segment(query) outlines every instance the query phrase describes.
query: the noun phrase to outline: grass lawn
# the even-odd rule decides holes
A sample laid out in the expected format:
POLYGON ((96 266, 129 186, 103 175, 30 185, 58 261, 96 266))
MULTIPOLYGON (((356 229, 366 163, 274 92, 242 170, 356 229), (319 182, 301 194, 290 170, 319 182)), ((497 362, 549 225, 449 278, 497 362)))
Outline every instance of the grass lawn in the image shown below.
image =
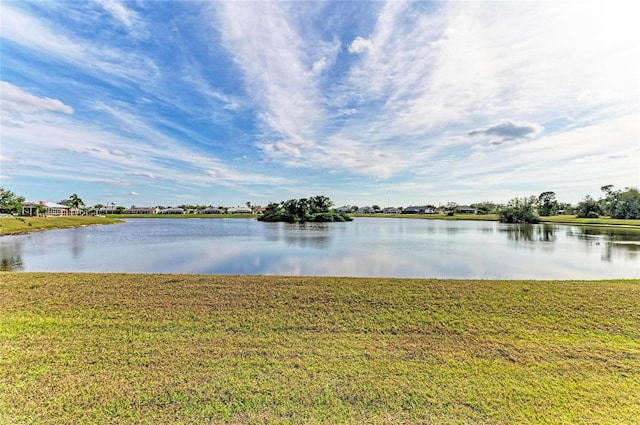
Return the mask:
POLYGON ((636 227, 640 227, 640 219, 616 219, 608 217, 588 218, 577 218, 574 214, 573 216, 563 215, 558 215, 556 216, 541 217, 541 222, 549 223, 568 224, 598 225, 625 226, 636 227))
POLYGON ((150 423, 230 423, 234 424, 311 423, 395 424, 404 423, 574 424, 579 423, 618 424, 636 423, 640 417, 640 281, 479 281, 239 276, 5 273, 0 274, 0 423, 15 424, 150 423))
POLYGON ((34 231, 85 226, 87 225, 110 224, 121 222, 117 219, 97 216, 74 216, 52 217, 21 217, 17 219, 13 217, 0 217, 0 235, 18 234, 27 233, 34 231))
MULTIPOLYGON (((614 219, 609 217, 589 218, 578 218, 574 215, 560 215, 556 216, 548 216, 540 217, 540 223, 571 224, 594 225, 640 227, 640 219, 614 219)), ((351 214, 352 217, 396 218, 422 219, 441 220, 464 220, 487 221, 499 221, 499 215, 495 214, 480 215, 466 214, 458 214, 451 216, 444 214, 351 214)))
POLYGON ((354 213, 349 216, 356 217, 388 218, 428 219, 433 220, 465 220, 488 221, 498 221, 499 219, 497 214, 478 215, 472 214, 456 214, 452 216, 445 214, 387 214, 383 213, 375 214, 360 214, 354 213))

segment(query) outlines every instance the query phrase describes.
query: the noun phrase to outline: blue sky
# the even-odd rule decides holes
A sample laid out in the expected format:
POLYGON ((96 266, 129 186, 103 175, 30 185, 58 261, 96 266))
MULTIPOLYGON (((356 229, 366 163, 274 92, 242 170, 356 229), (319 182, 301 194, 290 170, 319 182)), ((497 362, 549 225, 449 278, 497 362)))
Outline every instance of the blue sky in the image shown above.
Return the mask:
POLYGON ((497 201, 554 190, 561 201, 576 202, 588 194, 599 198, 601 185, 638 186, 640 181, 640 38, 636 5, 628 1, 530 2, 373 2, 127 1, 1 1, 1 185, 31 200, 59 201, 76 192, 88 205, 111 203, 127 206, 198 204, 227 205, 261 204, 323 193, 337 204, 394 206, 497 201))

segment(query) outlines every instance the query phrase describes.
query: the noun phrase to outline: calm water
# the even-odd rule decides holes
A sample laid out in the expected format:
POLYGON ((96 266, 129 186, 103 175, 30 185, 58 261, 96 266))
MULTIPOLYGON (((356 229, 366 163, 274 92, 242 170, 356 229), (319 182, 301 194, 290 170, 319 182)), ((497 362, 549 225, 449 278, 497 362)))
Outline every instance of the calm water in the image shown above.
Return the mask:
POLYGON ((448 221, 378 218, 357 218, 354 222, 294 225, 282 223, 264 223, 249 219, 132 219, 123 224, 41 232, 18 236, 0 237, 0 268, 5 270, 42 271, 179 273, 298 275, 468 278, 561 279, 640 278, 640 231, 598 227, 547 225, 507 225, 494 222, 448 221))

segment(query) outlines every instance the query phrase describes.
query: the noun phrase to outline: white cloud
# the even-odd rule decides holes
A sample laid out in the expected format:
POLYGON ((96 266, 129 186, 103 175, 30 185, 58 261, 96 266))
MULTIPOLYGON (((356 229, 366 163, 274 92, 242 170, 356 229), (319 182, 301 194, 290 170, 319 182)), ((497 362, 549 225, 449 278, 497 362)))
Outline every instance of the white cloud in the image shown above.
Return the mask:
POLYGON ((313 62, 307 63, 309 56, 305 50, 304 42, 291 22, 284 5, 280 3, 262 2, 253 3, 235 2, 214 2, 223 43, 242 71, 248 88, 261 112, 258 115, 268 132, 265 136, 268 143, 274 140, 281 140, 280 144, 272 144, 273 152, 277 151, 281 148, 287 153, 295 153, 296 149, 290 147, 298 140, 313 140, 314 130, 322 118, 323 112, 316 100, 321 98, 313 78, 313 62))
POLYGON ((73 114, 73 108, 65 104, 59 100, 46 97, 37 97, 6 81, 0 82, 0 97, 2 113, 11 116, 26 114, 32 114, 46 112, 58 112, 66 114, 73 114))
POLYGON ((137 20, 137 14, 133 11, 125 6, 120 2, 115 0, 98 0, 98 3, 107 11, 117 20, 125 25, 125 26, 130 27, 132 26, 134 21, 137 20))
MULTIPOLYGON (((141 177, 158 180, 170 181, 174 184, 207 185, 212 181, 207 177, 206 170, 218 168, 224 177, 221 184, 239 187, 246 184, 267 183, 273 184, 282 181, 277 177, 258 174, 236 169, 227 165, 220 159, 184 145, 155 128, 140 117, 129 111, 101 105, 102 110, 112 115, 115 120, 116 128, 126 127, 128 135, 114 133, 92 124, 87 124, 63 115, 51 114, 45 117, 31 116, 20 121, 20 126, 3 127, 2 140, 3 155, 12 158, 12 162, 5 169, 15 175, 27 175, 31 177, 54 178, 96 182, 125 186, 133 185, 133 181, 122 176, 141 177), (27 156, 22 152, 31 152, 27 156)), ((60 107, 56 102, 39 102, 36 97, 14 86, 12 99, 28 99, 40 109, 53 106, 60 107)), ((23 111, 36 108, 30 104, 23 111)))
POLYGON ((1 37, 16 43, 26 48, 36 51, 44 57, 55 57, 69 62, 91 74, 103 76, 115 83, 115 77, 142 82, 148 82, 155 79, 158 73, 158 68, 148 57, 103 45, 93 44, 75 37, 67 28, 59 27, 55 23, 36 18, 17 8, 11 6, 7 3, 2 4, 2 30, 1 37))
POLYGON ((137 12, 127 7, 123 2, 116 0, 98 0, 98 4, 113 17, 115 21, 119 23, 125 27, 129 35, 135 38, 142 39, 147 38, 149 34, 145 24, 141 18, 139 17, 137 12))
POLYGON ((347 49, 351 53, 356 53, 358 54, 370 49, 371 49, 373 44, 371 40, 358 36, 352 42, 347 49))

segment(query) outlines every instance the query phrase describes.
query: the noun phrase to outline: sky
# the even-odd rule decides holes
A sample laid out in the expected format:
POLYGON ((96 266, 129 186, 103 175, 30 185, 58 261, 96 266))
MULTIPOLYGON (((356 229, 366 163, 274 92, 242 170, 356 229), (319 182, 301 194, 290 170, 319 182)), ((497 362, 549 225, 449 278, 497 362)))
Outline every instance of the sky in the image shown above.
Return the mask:
POLYGON ((509 199, 554 191, 559 201, 576 203, 586 196, 601 197, 600 187, 612 183, 615 189, 640 186, 640 25, 636 24, 640 6, 630 1, 467 1, 463 2, 345 1, 4 1, 0 1, 0 98, 1 104, 0 185, 32 201, 59 201, 76 193, 87 205, 106 204, 146 206, 191 204, 237 206, 325 194, 338 205, 400 206, 491 201, 505 204, 509 199))

